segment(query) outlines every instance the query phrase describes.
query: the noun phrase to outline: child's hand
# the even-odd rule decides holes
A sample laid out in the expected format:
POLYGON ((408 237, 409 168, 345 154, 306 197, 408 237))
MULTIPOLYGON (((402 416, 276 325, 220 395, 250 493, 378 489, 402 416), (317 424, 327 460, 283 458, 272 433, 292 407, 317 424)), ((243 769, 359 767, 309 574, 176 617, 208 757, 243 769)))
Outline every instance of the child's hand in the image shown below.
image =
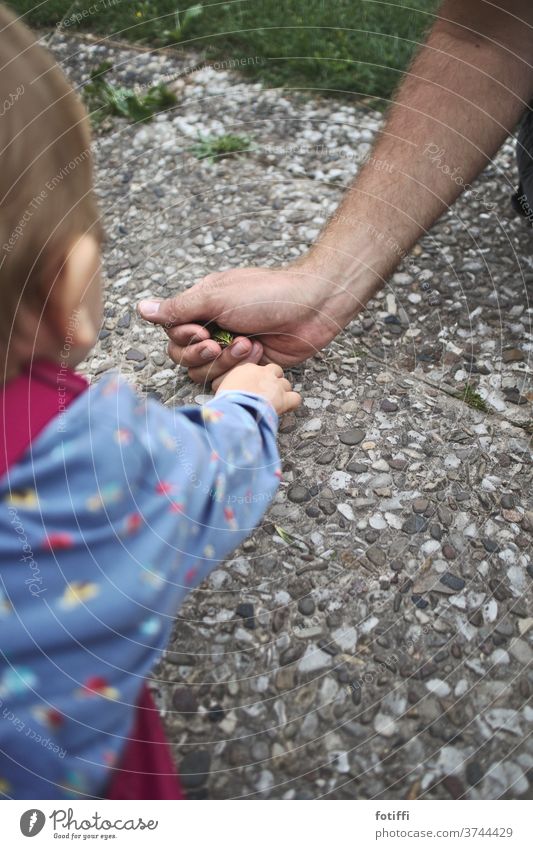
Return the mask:
POLYGON ((237 391, 254 393, 267 399, 279 415, 292 410, 299 406, 302 400, 300 394, 292 390, 289 380, 284 377, 282 368, 274 363, 263 366, 252 364, 244 364, 231 370, 218 385, 217 394, 221 391, 237 391))

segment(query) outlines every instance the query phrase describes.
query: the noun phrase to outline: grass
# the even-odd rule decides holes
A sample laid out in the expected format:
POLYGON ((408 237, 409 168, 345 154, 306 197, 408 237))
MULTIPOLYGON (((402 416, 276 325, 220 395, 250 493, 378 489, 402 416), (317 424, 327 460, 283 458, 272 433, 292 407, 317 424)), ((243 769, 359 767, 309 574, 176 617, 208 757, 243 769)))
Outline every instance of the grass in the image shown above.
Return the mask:
POLYGON ((105 78, 112 67, 111 63, 105 62, 97 66, 90 74, 90 83, 83 88, 83 96, 94 126, 98 126, 108 117, 113 115, 122 116, 133 122, 145 122, 151 120, 153 115, 171 107, 176 103, 176 96, 162 84, 150 87, 144 95, 128 88, 115 86, 105 78))
POLYGON ((219 136, 199 136, 198 142, 192 147, 192 153, 200 160, 207 158, 213 161, 217 158, 225 158, 251 149, 251 141, 247 136, 243 136, 232 134, 223 134, 219 136))
POLYGON ((432 13, 439 5, 438 0, 308 0, 235 0, 224 2, 183 3, 179 8, 176 0, 46 0, 37 6, 33 0, 12 0, 10 5, 34 27, 56 27, 63 18, 65 31, 86 30, 118 39, 128 39, 148 44, 173 45, 182 49, 193 48, 211 60, 238 64, 246 74, 272 85, 322 90, 335 93, 352 92, 368 98, 389 98, 425 31, 432 21, 432 13))
POLYGON ((462 392, 458 393, 457 397, 472 408, 484 412, 488 412, 488 408, 484 400, 470 384, 467 384, 462 392))

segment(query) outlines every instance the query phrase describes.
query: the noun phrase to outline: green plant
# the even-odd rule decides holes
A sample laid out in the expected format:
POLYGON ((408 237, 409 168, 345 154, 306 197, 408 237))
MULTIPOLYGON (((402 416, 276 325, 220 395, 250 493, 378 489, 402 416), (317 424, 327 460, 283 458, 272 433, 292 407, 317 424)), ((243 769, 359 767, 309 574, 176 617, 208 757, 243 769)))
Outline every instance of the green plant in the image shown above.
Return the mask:
POLYGON ((192 151, 194 155, 200 160, 208 158, 212 161, 216 158, 222 158, 231 156, 251 149, 252 145, 249 137, 230 134, 225 134, 220 136, 203 136, 199 135, 197 143, 193 146, 192 151))
POLYGON ((488 408, 485 402, 475 389, 470 384, 466 384, 464 390, 457 395, 458 398, 471 407, 482 412, 488 412, 488 408))
POLYGON ((188 30, 190 30, 192 23, 203 14, 203 8, 202 4, 197 4, 181 12, 177 8, 174 17, 174 27, 170 29, 165 29, 162 34, 162 38, 166 43, 171 44, 179 43, 185 36, 188 30))
POLYGON ((128 88, 114 85, 108 82, 105 77, 112 67, 111 63, 105 62, 97 66, 90 74, 90 82, 84 87, 83 97, 90 113, 93 124, 98 125, 107 117, 113 115, 124 117, 133 122, 145 122, 151 120, 154 114, 163 111, 176 103, 176 96, 162 83, 149 87, 145 94, 128 88))
POLYGON ((213 339, 223 348, 228 347, 233 341, 235 337, 230 331, 222 328, 213 321, 206 326, 209 332, 212 339, 213 339))

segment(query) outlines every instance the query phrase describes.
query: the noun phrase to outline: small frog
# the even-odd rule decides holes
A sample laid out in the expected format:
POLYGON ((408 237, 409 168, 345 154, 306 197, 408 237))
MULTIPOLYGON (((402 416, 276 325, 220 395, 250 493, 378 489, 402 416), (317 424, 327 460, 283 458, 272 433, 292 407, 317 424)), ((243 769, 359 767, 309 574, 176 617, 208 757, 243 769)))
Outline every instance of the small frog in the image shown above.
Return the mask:
POLYGON ((235 335, 229 331, 220 327, 217 323, 212 322, 207 325, 207 329, 210 334, 212 339, 218 343, 223 348, 230 346, 235 339, 235 335))

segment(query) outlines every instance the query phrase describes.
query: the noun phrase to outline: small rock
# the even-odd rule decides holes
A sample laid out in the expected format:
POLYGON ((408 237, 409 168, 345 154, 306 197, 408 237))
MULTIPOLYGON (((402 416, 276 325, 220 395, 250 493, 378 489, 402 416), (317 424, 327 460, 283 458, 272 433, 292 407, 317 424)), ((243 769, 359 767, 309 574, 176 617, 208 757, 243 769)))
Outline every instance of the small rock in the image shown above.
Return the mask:
POLYGON ((181 714, 195 714, 198 709, 198 702, 192 690, 187 687, 177 687, 174 691, 172 698, 172 703, 174 710, 181 714))
POLYGON ((413 514, 403 523, 402 528, 403 532, 411 535, 422 532, 426 529, 427 525, 427 519, 422 516, 418 514, 413 514))
POLYGON ((440 581, 443 585, 456 592, 461 591, 465 586, 465 580, 448 572, 446 572, 441 576, 440 581))
POLYGON ((244 627, 253 630, 256 626, 254 612, 254 604, 247 602, 243 602, 238 605, 236 609, 236 614, 244 620, 244 627))
POLYGON ((321 671, 329 668, 332 663, 332 657, 317 646, 310 644, 312 645, 308 645, 303 656, 300 660, 298 666, 298 671, 304 674, 321 671))
POLYGON ((359 444, 364 439, 365 433, 363 430, 357 428, 353 428, 346 431, 339 433, 339 438, 342 443, 351 446, 359 444))
POLYGON ((145 360, 147 356, 143 352, 139 350, 134 348, 130 348, 125 354, 126 360, 137 362, 141 362, 145 360))
POLYGON ((298 610, 302 615, 307 616, 312 615, 316 610, 315 603, 311 596, 306 596, 298 601, 298 610))
POLYGON ((337 504, 337 508, 341 515, 349 521, 355 521, 355 515, 352 508, 349 504, 345 503, 337 504))
POLYGON ((380 404, 380 408, 383 412, 390 413, 398 411, 398 404, 393 401, 388 399, 384 399, 380 404))
POLYGON ((382 736, 387 737, 387 738, 393 736, 397 730, 397 724, 394 719, 380 712, 378 712, 374 718, 373 726, 375 731, 382 736))
POLYGON ((288 496, 289 500, 295 503, 303 503, 311 499, 311 494, 309 490, 305 487, 300 485, 294 485, 289 488, 288 492, 288 496))
POLYGON ((482 767, 478 761, 472 761, 467 764, 465 773, 467 782, 472 786, 478 784, 483 778, 484 773, 482 767))
POLYGON ((386 557, 385 552, 376 545, 374 545, 367 549, 366 554, 367 558, 375 565, 379 567, 383 567, 386 561, 386 557))
POLYGON ((502 351, 502 359, 504 363, 520 362, 524 360, 524 353, 520 349, 516 348, 510 348, 502 351))
POLYGON ((316 462, 320 465, 326 465, 330 463, 334 460, 335 456, 335 451, 331 450, 326 450, 319 455, 316 459, 316 462))
POLYGON ((210 767, 211 758, 209 752, 202 750, 188 752, 181 762, 179 773, 181 781, 186 788, 196 788, 204 784, 207 779, 210 767))

